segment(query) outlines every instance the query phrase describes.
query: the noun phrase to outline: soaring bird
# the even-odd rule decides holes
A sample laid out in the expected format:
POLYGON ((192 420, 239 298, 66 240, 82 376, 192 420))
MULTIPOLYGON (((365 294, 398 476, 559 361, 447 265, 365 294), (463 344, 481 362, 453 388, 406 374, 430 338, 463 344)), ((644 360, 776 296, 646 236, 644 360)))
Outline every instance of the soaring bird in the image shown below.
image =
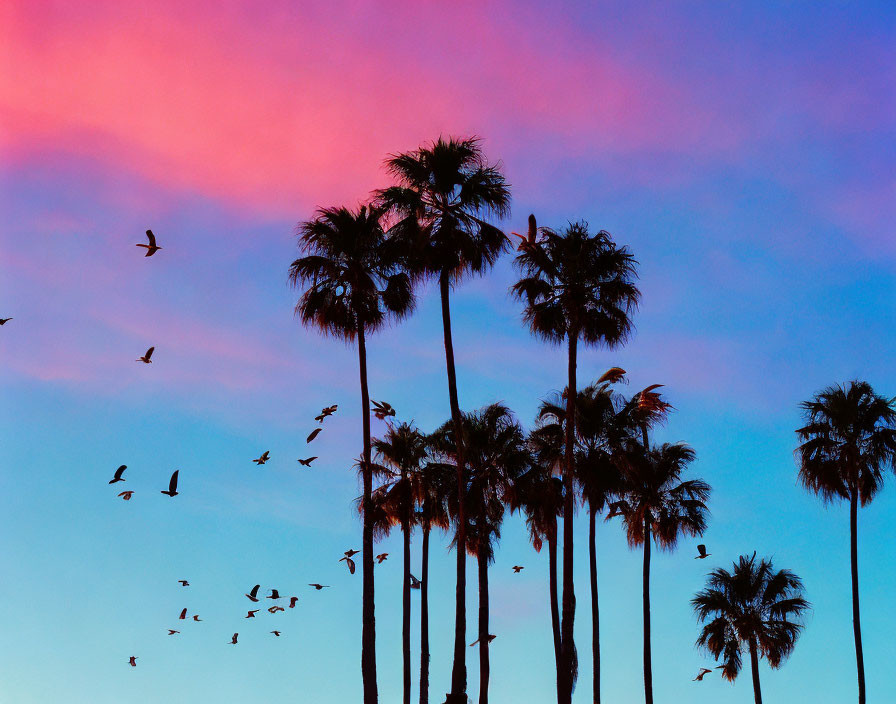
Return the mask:
POLYGON ((258 609, 254 610, 249 610, 245 618, 255 618, 255 614, 260 610, 258 609))
POLYGON ((275 605, 273 606, 268 608, 268 612, 272 614, 277 612, 278 611, 284 611, 286 610, 282 607, 275 605))
POLYGON ((298 459, 298 462, 302 465, 308 467, 310 467, 312 462, 317 459, 317 456, 313 456, 306 459, 298 459))
POLYGON ((177 487, 179 470, 176 470, 172 475, 169 482, 169 487, 167 491, 161 491, 160 493, 167 495, 170 497, 178 496, 177 487))
POLYGON ((387 417, 395 416, 396 413, 393 407, 387 402, 378 402, 372 400, 373 407, 371 411, 378 420, 383 420, 387 417))
POLYGON ((331 586, 329 585, 325 585, 314 583, 309 583, 309 586, 311 586, 317 590, 321 590, 324 588, 328 588, 331 586))
POLYGON ((186 580, 178 580, 182 587, 185 587, 190 586, 188 581, 186 580))
POLYGON ((523 566, 516 565, 512 567, 512 569, 514 573, 518 573, 525 568, 523 566))
POLYGON ((234 633, 230 644, 236 645, 237 643, 238 637, 238 633, 234 633))
POLYGON ((514 232, 510 233, 520 238, 520 242, 517 248, 518 251, 523 251, 535 245, 537 234, 537 224, 534 214, 530 214, 528 218, 528 231, 527 236, 520 235, 519 233, 514 232))
POLYGON ((135 246, 146 248, 147 250, 145 257, 149 257, 153 255, 158 250, 162 249, 162 247, 157 246, 155 237, 151 230, 146 230, 146 235, 148 239, 149 244, 138 244, 135 246))
POLYGON ((136 667, 136 662, 137 656, 131 656, 129 659, 129 663, 132 667, 136 667))
POLYGON ((334 414, 337 409, 337 404, 333 404, 332 406, 329 406, 322 409, 319 415, 315 417, 315 420, 322 423, 324 419, 334 414))
POLYGON ((313 441, 321 431, 323 429, 321 428, 316 428, 309 434, 306 440, 306 443, 309 443, 313 441))
POLYGON ((410 589, 420 589, 422 582, 412 574, 409 574, 410 584, 410 589))
POLYGON ((134 361, 142 362, 148 364, 152 363, 151 358, 154 351, 154 345, 148 349, 144 355, 136 360, 134 361))
POLYGON ((122 498, 126 501, 129 501, 134 493, 134 491, 130 490, 126 491, 122 491, 118 496, 122 498))
POLYGON ((271 590, 271 594, 265 598, 277 600, 281 598, 281 597, 278 590, 272 588, 271 590))
POLYGON ((345 550, 344 554, 346 558, 352 558, 354 555, 359 553, 359 550, 350 549, 346 551, 345 550))
POLYGON ((702 681, 705 675, 711 673, 712 671, 711 669, 701 668, 697 675, 693 681, 702 681))
POLYGON ((266 463, 270 459, 269 455, 269 451, 266 450, 259 458, 251 460, 258 465, 262 465, 266 463))
POLYGON ((184 608, 181 612, 179 616, 179 620, 185 620, 186 618, 187 612, 187 608, 184 608))
POLYGON ((4 325, 9 321, 13 319, 12 317, 7 317, 9 318, 0 318, 0 326, 4 325))
POLYGON ((387 559, 388 555, 388 553, 382 553, 375 556, 376 561, 377 559, 377 564, 380 564, 387 559))
POLYGON ((201 619, 200 619, 198 615, 194 614, 192 618, 193 618, 194 622, 200 622, 203 620, 201 619))
MULTIPOLYGON (((490 643, 497 637, 496 635, 488 634, 488 642, 490 643)), ((472 647, 476 645, 476 644, 480 642, 480 638, 477 638, 474 642, 470 644, 470 647, 472 647)))
POLYGON ((258 589, 259 591, 260 585, 256 584, 249 593, 245 594, 246 597, 250 599, 250 601, 257 603, 259 601, 257 597, 258 589))
POLYGON ((294 608, 298 600, 298 597, 294 596, 293 595, 290 599, 289 608, 294 608))
POLYGON ((169 636, 171 635, 178 634, 181 632, 173 629, 168 629, 168 634, 169 636))
POLYGON ((108 482, 111 484, 115 483, 126 480, 122 476, 127 467, 126 465, 121 465, 115 472, 114 478, 108 482))
POLYGON ((697 544, 698 555, 693 559, 704 559, 712 554, 706 553, 706 546, 702 544, 697 544))
POLYGON ((278 637, 281 635, 281 632, 277 630, 272 630, 270 633, 274 634, 277 638, 278 637))

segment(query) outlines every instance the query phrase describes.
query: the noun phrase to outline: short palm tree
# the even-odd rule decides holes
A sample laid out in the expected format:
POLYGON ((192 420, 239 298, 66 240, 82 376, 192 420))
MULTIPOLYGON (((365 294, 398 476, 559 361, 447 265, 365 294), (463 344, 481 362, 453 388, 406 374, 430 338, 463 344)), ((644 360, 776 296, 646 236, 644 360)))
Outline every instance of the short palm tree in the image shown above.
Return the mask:
POLYGON ((825 502, 841 499, 849 501, 850 513, 851 576, 854 638, 857 664, 859 704, 866 704, 863 652, 860 621, 857 546, 857 507, 869 504, 882 487, 884 471, 888 468, 896 470, 896 399, 888 399, 875 393, 870 384, 864 381, 853 381, 845 386, 836 385, 826 388, 809 401, 802 404, 806 424, 796 432, 802 442, 797 451, 800 481, 808 489, 821 496, 825 502))
POLYGON ((397 319, 409 314, 414 304, 413 288, 408 275, 399 269, 399 249, 387 238, 380 223, 380 211, 363 206, 355 211, 345 208, 330 208, 318 210, 314 219, 300 224, 298 230, 303 256, 290 264, 289 277, 293 285, 304 289, 295 309, 303 324, 346 341, 357 340, 360 374, 363 452, 363 502, 365 506, 362 534, 362 644, 361 663, 364 704, 374 704, 377 700, 373 552, 373 521, 370 506, 372 491, 371 442, 366 350, 366 336, 382 327, 390 318, 397 319))
POLYGON ((802 630, 801 616, 810 606, 803 596, 803 585, 798 576, 787 570, 775 571, 770 559, 757 560, 755 551, 751 557, 741 556, 730 571, 715 568, 708 576, 706 589, 698 592, 691 602, 700 623, 705 623, 696 644, 708 651, 721 665, 722 676, 733 683, 742 668, 742 652, 747 651, 750 657, 755 704, 762 704, 758 666, 760 657, 764 657, 772 668, 778 669, 791 653, 802 630))
POLYGON ((466 607, 466 560, 464 504, 464 443, 457 387, 449 299, 451 285, 467 275, 483 273, 492 266, 507 246, 507 239, 501 230, 485 221, 488 216, 502 217, 509 213, 510 195, 509 188, 499 167, 488 163, 476 138, 441 138, 412 152, 394 155, 385 164, 398 184, 378 192, 375 200, 395 218, 390 232, 407 247, 408 269, 416 279, 436 278, 439 284, 451 414, 458 436, 457 490, 460 498, 460 532, 458 536, 455 635, 451 688, 447 703, 463 704, 466 700, 466 607))
POLYGON ((525 302, 524 318, 536 335, 554 343, 566 341, 568 350, 567 417, 571 419, 565 426, 565 464, 563 472, 565 487, 561 637, 561 689, 558 693, 558 704, 569 704, 575 682, 576 657, 574 639, 575 598, 573 576, 573 539, 575 420, 573 409, 577 393, 576 372, 578 342, 612 348, 625 343, 632 330, 631 315, 641 295, 635 284, 637 264, 627 247, 618 247, 607 232, 590 233, 586 222, 571 223, 562 233, 541 227, 535 245, 526 247, 517 255, 516 262, 524 277, 512 287, 513 294, 525 302))
POLYGON ((710 486, 701 480, 680 480, 684 471, 695 458, 694 450, 682 443, 670 444, 649 448, 631 441, 624 449, 617 452, 616 457, 624 476, 623 498, 618 504, 624 523, 628 542, 631 547, 643 546, 643 617, 644 639, 643 648, 645 699, 646 704, 653 704, 650 616, 650 572, 651 542, 666 550, 673 550, 682 535, 700 536, 706 528, 708 513, 706 502, 711 491, 710 486))

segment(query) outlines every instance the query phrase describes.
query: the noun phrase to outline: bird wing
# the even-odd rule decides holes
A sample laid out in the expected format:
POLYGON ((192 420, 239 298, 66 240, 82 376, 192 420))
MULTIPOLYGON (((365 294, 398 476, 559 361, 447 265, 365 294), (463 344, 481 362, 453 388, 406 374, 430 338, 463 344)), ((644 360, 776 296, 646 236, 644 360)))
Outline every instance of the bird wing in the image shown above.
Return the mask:
POLYGON ((259 583, 253 587, 253 588, 250 592, 250 594, 253 598, 257 596, 257 593, 260 587, 259 583))
POLYGON ((127 469, 127 465, 122 465, 116 470, 114 479, 120 479, 122 476, 123 472, 127 469))
POLYGON ((351 575, 355 573, 355 562, 350 558, 345 558, 351 575))
POLYGON ((175 470, 170 479, 169 484, 169 492, 173 493, 176 492, 178 482, 178 478, 179 470, 175 470))
POLYGON ((317 435, 321 432, 321 428, 314 429, 308 436, 305 443, 309 443, 314 440, 317 435))
POLYGON ((186 618, 187 610, 188 609, 184 608, 181 613, 179 617, 180 620, 184 620, 186 618))
POLYGON ((146 230, 146 235, 148 239, 149 243, 149 246, 155 248, 156 246, 156 239, 152 231, 150 230, 146 230))
POLYGON ((151 359, 151 357, 154 351, 154 346, 151 346, 146 352, 144 356, 147 360, 151 359))

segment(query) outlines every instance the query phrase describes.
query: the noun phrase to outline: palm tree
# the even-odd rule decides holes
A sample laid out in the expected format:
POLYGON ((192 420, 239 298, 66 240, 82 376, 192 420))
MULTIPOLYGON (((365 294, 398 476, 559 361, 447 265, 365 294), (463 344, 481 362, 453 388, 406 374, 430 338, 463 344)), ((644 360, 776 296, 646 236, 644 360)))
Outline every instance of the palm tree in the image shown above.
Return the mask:
POLYGON ((813 400, 801 403, 806 425, 796 431, 802 443, 797 450, 800 465, 799 478, 804 487, 821 496, 826 503, 841 498, 850 503, 850 534, 853 625, 858 677, 859 704, 866 704, 865 681, 860 619, 857 550, 857 517, 859 504, 867 506, 882 487, 883 474, 887 467, 896 471, 896 399, 888 399, 875 393, 870 384, 864 381, 853 381, 845 386, 831 386, 818 393, 813 400))
POLYGON ((575 600, 573 576, 573 540, 575 417, 577 347, 579 342, 613 348, 625 342, 633 330, 630 315, 637 305, 640 293, 635 284, 636 262, 627 247, 617 247, 608 232, 601 231, 594 235, 589 232, 587 222, 572 223, 561 233, 542 227, 538 233, 541 239, 523 249, 515 260, 524 277, 511 288, 514 294, 525 301, 525 319, 535 334, 553 343, 568 342, 567 416, 570 420, 565 426, 565 464, 563 475, 565 486, 561 639, 561 690, 558 694, 558 704, 569 704, 576 677, 576 652, 573 636, 575 612, 575 600))
MULTIPOLYGON (((490 672, 489 649, 489 611, 488 566, 494 559, 494 546, 499 537, 506 503, 510 503, 515 480, 528 468, 529 456, 525 448, 523 432, 508 408, 500 404, 493 404, 476 413, 462 414, 467 467, 466 504, 470 510, 465 514, 468 523, 465 534, 468 538, 467 549, 477 558, 479 583, 479 620, 478 637, 480 661, 479 704, 487 704, 490 672)), ((449 421, 434 433, 432 441, 433 451, 448 465, 457 463, 457 445, 453 422, 449 421)), ((453 506, 458 522, 461 518, 456 510, 458 502, 454 496, 453 506)))
POLYGON ((743 651, 747 651, 750 657, 755 704, 762 704, 758 667, 759 657, 764 657, 772 668, 778 669, 794 649, 798 637, 803 627, 800 617, 811 606, 803 597, 803 585, 798 576, 787 570, 774 571, 770 558, 757 561, 755 551, 751 557, 741 556, 730 571, 715 568, 708 576, 706 588, 698 593, 691 602, 700 623, 705 623, 696 644, 704 648, 718 661, 722 661, 721 669, 723 678, 733 682, 741 671, 743 651))
POLYGON ((711 491, 710 486, 701 480, 681 480, 682 473, 695 458, 694 450, 682 443, 662 445, 651 449, 635 442, 630 442, 624 450, 616 455, 624 476, 624 498, 618 504, 625 526, 628 542, 631 547, 643 546, 643 577, 644 679, 646 704, 653 704, 650 627, 650 571, 651 541, 661 549, 673 550, 682 535, 699 536, 706 528, 708 512, 705 504, 711 491))
POLYGON ((464 704, 466 700, 466 614, 465 605, 466 583, 466 520, 464 516, 465 450, 457 388, 449 302, 450 286, 469 274, 481 274, 492 266, 507 246, 507 240, 502 231, 482 219, 490 215, 502 217, 509 213, 510 192, 499 166, 488 164, 477 138, 441 138, 412 152, 390 156, 385 165, 399 183, 377 193, 377 201, 396 219, 390 230, 407 247, 409 272, 416 278, 437 278, 439 283, 451 416, 457 435, 457 486, 460 516, 458 537, 455 636, 451 688, 445 704, 464 704))
POLYGON ((373 553, 373 526, 370 506, 372 487, 370 416, 366 353, 366 335, 382 327, 389 318, 400 318, 409 314, 415 302, 410 278, 399 269, 398 247, 386 237, 380 223, 380 211, 363 206, 356 211, 345 208, 330 208, 318 210, 314 219, 300 224, 298 230, 303 256, 290 264, 289 277, 293 286, 305 288, 296 307, 296 313, 304 325, 315 328, 325 334, 348 341, 357 339, 361 390, 363 451, 363 503, 365 507, 362 534, 362 644, 361 663, 364 704, 373 704, 377 701, 373 553))

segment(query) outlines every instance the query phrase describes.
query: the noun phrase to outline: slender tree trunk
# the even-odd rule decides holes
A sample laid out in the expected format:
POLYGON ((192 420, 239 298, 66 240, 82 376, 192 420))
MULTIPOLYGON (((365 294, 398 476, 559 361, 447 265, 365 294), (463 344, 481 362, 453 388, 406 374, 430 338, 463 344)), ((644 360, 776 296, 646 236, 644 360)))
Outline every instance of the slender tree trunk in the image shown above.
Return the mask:
POLYGON ((367 373, 366 346, 363 323, 358 325, 358 342, 361 394, 363 438, 363 501, 364 507, 362 537, 362 642, 361 663, 364 704, 376 704, 378 696, 377 687, 375 641, 375 606, 374 575, 372 489, 370 406, 367 373))
POLYGON ((589 553, 592 621, 592 648, 593 670, 593 698, 594 704, 600 704, 600 663, 599 612, 596 551, 596 516, 594 508, 589 503, 589 553))
POLYGON ((422 548, 421 583, 421 631, 420 667, 419 704, 428 704, 429 676, 430 653, 429 648, 428 601, 428 559, 430 527, 424 523, 423 531, 422 548))
POLYGON ((762 704, 762 700, 760 683, 758 665, 758 657, 756 643, 751 641, 749 645, 752 675, 752 679, 754 694, 754 704, 762 704))
POLYGON ((577 668, 574 638, 575 601, 573 573, 574 459, 575 408, 576 396, 576 362, 578 330, 569 330, 567 402, 565 424, 566 428, 565 463, 563 474, 564 494, 563 528, 564 533, 563 548, 563 577, 561 631, 561 677, 562 691, 559 700, 559 704, 570 704, 577 668))
POLYGON ((864 663, 860 619, 857 543, 858 490, 853 486, 850 501, 850 534, 852 599, 853 625, 857 666, 858 686, 858 698, 859 704, 865 704, 866 698, 864 663))
POLYGON ((439 281, 450 405, 452 419, 454 427, 456 449, 458 506, 456 543, 455 547, 457 563, 455 637, 453 662, 450 693, 446 696, 446 704, 466 704, 467 671, 466 667, 466 550, 465 483, 466 472, 462 418, 458 399, 454 355, 452 339, 449 298, 450 284, 449 272, 441 272, 439 281))
POLYGON ((411 635, 410 631, 411 609, 410 569, 411 565, 410 544, 410 497, 406 472, 402 471, 402 480, 404 490, 402 523, 403 543, 403 561, 404 573, 402 615, 403 682, 403 704, 410 704, 411 700, 411 635))
POLYGON ((552 534, 548 536, 549 564, 549 590, 552 628, 556 671, 558 701, 560 696, 561 684, 561 645, 560 620, 558 600, 557 565, 557 522, 555 517, 552 528, 552 534))
POLYGON ((650 616, 650 565, 651 543, 651 533, 649 520, 645 516, 644 535, 643 580, 643 628, 644 632, 643 651, 644 684, 645 690, 645 704, 653 704, 651 649, 650 616))
POLYGON ((483 551, 479 551, 478 560, 479 594, 479 657, 480 663, 479 704, 488 704, 488 695, 490 670, 489 651, 489 603, 488 580, 488 558, 484 555, 483 551))

